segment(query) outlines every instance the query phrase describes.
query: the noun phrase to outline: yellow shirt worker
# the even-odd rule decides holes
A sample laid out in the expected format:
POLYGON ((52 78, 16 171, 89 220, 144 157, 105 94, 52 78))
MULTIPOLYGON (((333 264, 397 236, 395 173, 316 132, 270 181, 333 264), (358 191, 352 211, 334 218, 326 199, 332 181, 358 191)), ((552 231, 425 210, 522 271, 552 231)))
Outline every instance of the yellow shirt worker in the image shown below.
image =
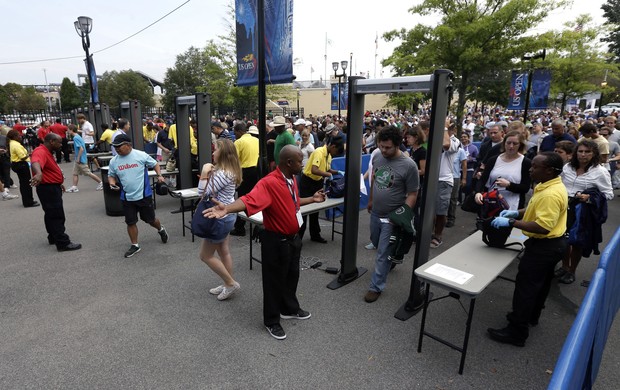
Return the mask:
MULTIPOLYGON (((234 124, 233 129, 236 139, 234 143, 240 162, 242 170, 242 181, 237 190, 238 196, 240 197, 249 193, 254 187, 258 181, 258 167, 257 169, 259 154, 259 140, 247 132, 247 125, 242 122, 234 124)), ((234 229, 229 233, 234 236, 244 236, 246 232, 245 229, 245 222, 241 218, 237 218, 234 229)))
POLYGON ((538 183, 526 209, 517 210, 504 210, 490 224, 495 228, 513 227, 522 230, 525 235, 529 237, 524 244, 525 248, 519 263, 512 303, 512 311, 507 314, 508 325, 501 329, 488 328, 488 332, 492 340, 521 347, 525 346, 525 342, 529 335, 529 328, 538 324, 554 275, 555 266, 565 255, 569 242, 565 235, 567 222, 568 196, 566 189, 560 177, 564 163, 559 154, 552 152, 543 152, 532 159, 530 175, 533 182, 538 183))
POLYGON ((246 133, 237 139, 234 143, 240 162, 242 168, 256 167, 258 162, 259 150, 259 140, 248 133, 246 133))
MULTIPOLYGON (((299 185, 300 187, 300 196, 304 197, 309 193, 313 194, 323 188, 323 178, 331 179, 332 175, 339 172, 331 169, 332 156, 341 154, 344 150, 344 141, 343 137, 338 136, 331 139, 330 144, 317 148, 310 156, 303 171, 299 185)), ((309 227, 311 240, 320 243, 328 243, 320 234, 320 229, 317 212, 309 215, 309 227)), ((299 231, 299 235, 302 239, 306 229, 306 216, 303 217, 304 222, 299 231)))

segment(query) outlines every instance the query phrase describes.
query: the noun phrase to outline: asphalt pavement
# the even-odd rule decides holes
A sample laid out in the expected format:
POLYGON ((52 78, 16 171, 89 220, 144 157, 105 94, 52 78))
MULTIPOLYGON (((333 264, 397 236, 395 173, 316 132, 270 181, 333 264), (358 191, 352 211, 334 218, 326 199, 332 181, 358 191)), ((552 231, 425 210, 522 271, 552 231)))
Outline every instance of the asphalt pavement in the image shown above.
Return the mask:
MULTIPOLYGON (((322 267, 302 270, 298 292, 302 307, 313 314, 309 320, 282 320, 288 339, 275 341, 263 327, 260 264, 249 270, 249 237, 230 237, 236 277, 242 289, 228 301, 219 301, 207 291, 221 282, 198 257, 200 242, 182 236, 181 216, 170 212, 179 207, 178 199, 158 196, 156 213, 171 235, 168 244, 163 244, 154 228, 139 221, 141 252, 129 259, 122 257, 129 244, 123 217, 110 217, 105 214, 103 198, 94 181, 81 176, 78 193, 64 194, 67 233, 84 247, 78 251, 61 253, 47 243, 41 208, 22 208, 20 200, 0 201, 1 240, 0 273, 0 389, 31 388, 75 388, 328 389, 544 389, 586 290, 579 282, 590 277, 598 264, 598 255, 582 261, 575 284, 565 286, 554 283, 539 325, 533 329, 524 349, 491 341, 485 332, 488 327, 502 327, 511 302, 513 285, 505 280, 494 281, 477 300, 464 375, 457 374, 460 354, 426 337, 422 354, 416 351, 421 314, 402 322, 393 316, 407 298, 413 270, 413 251, 390 273, 385 291, 374 304, 362 301, 369 284, 370 272, 346 286, 333 291, 325 287, 336 276, 325 273, 321 268, 339 266, 342 239, 339 235, 327 244, 314 243, 305 237, 301 261, 306 267, 320 260, 322 267)), ((434 332, 459 344, 464 334, 466 300, 445 299, 430 306, 427 324, 434 332)), ((613 324, 596 388, 615 389, 620 381, 619 326, 613 324)), ((474 228, 474 215, 458 211, 456 227, 445 229, 443 246, 430 252, 433 257, 464 239, 474 228)), ((373 270, 375 251, 363 249, 368 240, 369 215, 361 210, 357 265, 373 270)), ((605 244, 619 224, 618 198, 609 204, 609 218, 604 227, 605 244)), ((331 223, 321 221, 324 237, 330 236, 331 223)), ((516 274, 516 261, 504 274, 509 277, 516 274)), ((61 166, 69 178, 72 165, 64 162, 61 166)))

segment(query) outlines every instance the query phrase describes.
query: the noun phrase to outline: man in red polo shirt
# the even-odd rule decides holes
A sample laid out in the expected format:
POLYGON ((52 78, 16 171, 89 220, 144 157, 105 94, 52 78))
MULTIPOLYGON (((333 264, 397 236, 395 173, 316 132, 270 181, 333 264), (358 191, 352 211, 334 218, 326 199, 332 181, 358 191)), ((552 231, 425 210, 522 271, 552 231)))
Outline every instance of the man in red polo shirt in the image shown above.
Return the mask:
POLYGON ((61 149, 60 149, 55 152, 56 156, 56 162, 61 164, 63 154, 65 162, 70 162, 69 150, 68 146, 67 133, 68 127, 62 124, 61 118, 57 118, 54 124, 49 127, 50 131, 58 135, 62 138, 62 145, 61 149))
POLYGON ((213 199, 217 206, 204 211, 204 217, 220 218, 229 213, 244 211, 250 216, 262 211, 265 230, 261 234, 261 246, 263 293, 264 304, 263 308, 264 324, 271 336, 279 340, 286 339, 286 334, 280 324, 280 319, 293 319, 304 320, 310 318, 311 314, 300 307, 296 294, 299 277, 301 244, 301 240, 297 233, 303 221, 299 207, 307 204, 325 201, 325 195, 322 190, 316 192, 312 197, 300 198, 295 176, 301 172, 303 156, 299 148, 293 145, 285 145, 279 154, 279 164, 277 168, 258 182, 251 192, 241 197, 231 204, 225 205, 213 199))
POLYGON ((40 127, 37 131, 37 137, 41 143, 43 143, 46 135, 50 133, 50 122, 47 120, 45 120, 41 122, 41 126, 40 127))
POLYGON ((33 175, 30 182, 31 186, 35 187, 44 212, 44 221, 46 229, 48 233, 48 243, 57 247, 58 251, 69 251, 81 249, 81 244, 71 242, 69 237, 65 232, 65 217, 62 198, 62 194, 64 191, 64 178, 61 170, 54 158, 53 153, 62 147, 62 140, 60 136, 50 131, 43 140, 43 144, 37 147, 33 152, 31 156, 31 165, 33 175))

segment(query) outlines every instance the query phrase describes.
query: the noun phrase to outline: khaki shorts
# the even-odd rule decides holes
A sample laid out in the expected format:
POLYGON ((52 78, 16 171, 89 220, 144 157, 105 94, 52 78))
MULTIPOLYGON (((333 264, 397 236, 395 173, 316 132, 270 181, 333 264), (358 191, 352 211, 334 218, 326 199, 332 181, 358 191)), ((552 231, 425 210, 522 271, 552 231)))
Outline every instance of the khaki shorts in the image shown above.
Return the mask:
POLYGON ((76 163, 74 163, 73 171, 73 175, 77 176, 80 175, 87 175, 91 174, 91 172, 88 166, 88 164, 80 164, 76 163))

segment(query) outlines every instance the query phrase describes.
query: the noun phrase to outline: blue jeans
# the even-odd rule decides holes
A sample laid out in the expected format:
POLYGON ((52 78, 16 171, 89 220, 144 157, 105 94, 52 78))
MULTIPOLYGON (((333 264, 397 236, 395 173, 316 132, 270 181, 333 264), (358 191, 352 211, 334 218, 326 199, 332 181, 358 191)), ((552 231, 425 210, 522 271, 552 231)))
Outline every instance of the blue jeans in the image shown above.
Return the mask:
POLYGON ((391 261, 387 259, 391 252, 390 242, 389 242, 392 231, 392 225, 389 223, 382 223, 379 216, 371 212, 370 221, 370 237, 373 244, 377 249, 377 256, 375 262, 375 268, 371 278, 369 290, 377 292, 380 292, 384 290, 388 274, 391 267, 391 261))

